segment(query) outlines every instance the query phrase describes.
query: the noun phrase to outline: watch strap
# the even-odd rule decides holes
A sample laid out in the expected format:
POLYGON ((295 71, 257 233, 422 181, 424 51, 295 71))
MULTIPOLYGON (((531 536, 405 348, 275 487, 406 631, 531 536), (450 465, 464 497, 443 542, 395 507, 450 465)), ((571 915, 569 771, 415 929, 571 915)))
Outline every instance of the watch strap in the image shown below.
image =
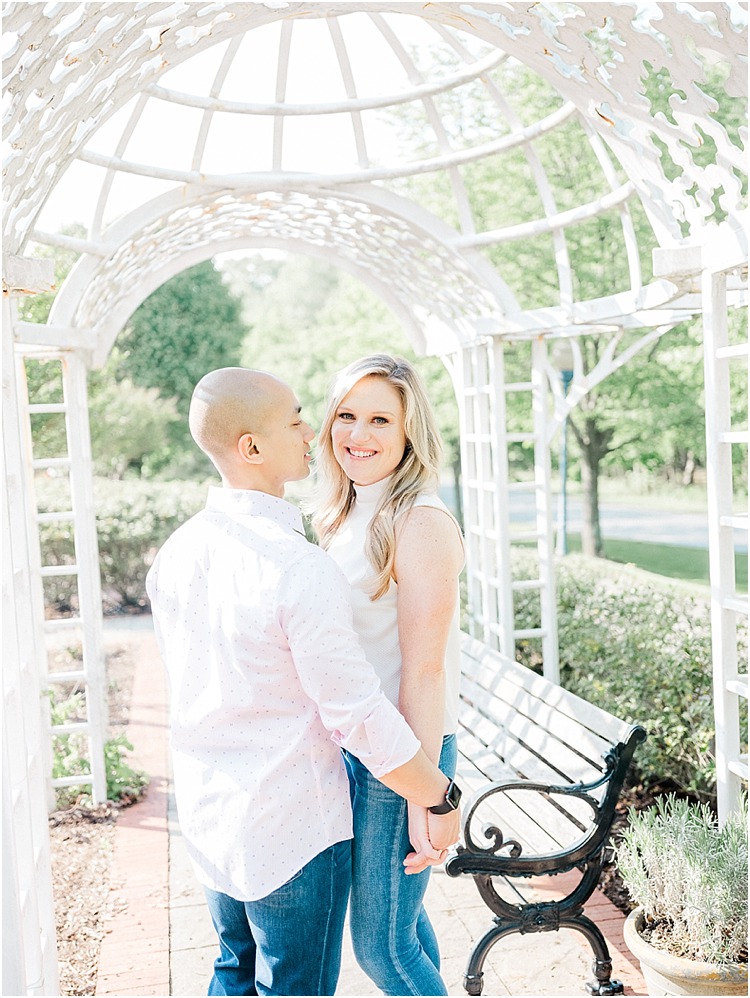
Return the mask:
POLYGON ((440 815, 449 813, 457 809, 461 798, 461 791, 455 781, 451 780, 446 790, 444 800, 442 803, 432 806, 428 808, 429 812, 433 814, 440 815))

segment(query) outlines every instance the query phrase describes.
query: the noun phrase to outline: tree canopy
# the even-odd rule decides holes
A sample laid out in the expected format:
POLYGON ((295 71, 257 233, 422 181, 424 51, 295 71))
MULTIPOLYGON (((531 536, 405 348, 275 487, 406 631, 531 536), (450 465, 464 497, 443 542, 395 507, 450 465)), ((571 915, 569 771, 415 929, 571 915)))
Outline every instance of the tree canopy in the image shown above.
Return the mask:
POLYGON ((241 304, 224 283, 213 262, 209 260, 180 273, 156 290, 133 314, 118 341, 119 355, 116 376, 131 378, 134 383, 143 387, 156 389, 162 397, 176 400, 178 412, 186 417, 194 385, 204 374, 215 368, 238 365, 247 328, 241 318, 241 304))

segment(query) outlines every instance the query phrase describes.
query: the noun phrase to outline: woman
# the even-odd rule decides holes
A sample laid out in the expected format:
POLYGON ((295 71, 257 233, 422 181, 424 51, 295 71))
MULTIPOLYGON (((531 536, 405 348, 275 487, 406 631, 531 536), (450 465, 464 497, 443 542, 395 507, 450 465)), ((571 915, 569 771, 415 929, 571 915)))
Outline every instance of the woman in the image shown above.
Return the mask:
MULTIPOLYGON (((379 675, 385 694, 398 706, 433 761, 452 779, 455 770, 459 664, 458 577, 464 561, 463 542, 457 522, 436 494, 443 448, 425 390, 415 369, 405 360, 378 354, 352 363, 336 379, 320 433, 318 449, 319 493, 313 522, 321 543, 340 565, 351 584, 355 626, 367 656, 379 675)), ((355 757, 344 753, 352 788, 354 819, 353 874, 350 923, 355 954, 360 965, 386 995, 447 995, 440 973, 438 944, 422 903, 429 878, 428 865, 444 857, 443 843, 429 840, 429 814, 413 806, 379 783, 355 757), (409 861, 410 841, 418 852, 409 861)))

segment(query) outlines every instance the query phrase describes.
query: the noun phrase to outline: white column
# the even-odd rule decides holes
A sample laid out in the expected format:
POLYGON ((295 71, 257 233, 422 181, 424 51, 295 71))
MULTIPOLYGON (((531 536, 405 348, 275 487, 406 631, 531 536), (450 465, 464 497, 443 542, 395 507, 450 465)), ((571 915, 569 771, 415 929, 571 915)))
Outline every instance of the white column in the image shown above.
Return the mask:
POLYGON ((70 460, 70 485, 74 519, 76 562, 78 566, 78 592, 82 630, 82 662, 86 678, 89 754, 92 777, 92 797, 95 805, 107 800, 104 755, 107 721, 105 660, 103 646, 102 604, 97 534, 93 490, 93 475, 87 393, 87 369, 80 352, 75 351, 63 356, 68 452, 70 460))
POLYGON ((541 337, 534 340, 532 346, 532 387, 534 426, 534 453, 537 547, 539 569, 542 639, 543 675, 552 682, 559 683, 559 656, 554 568, 554 537, 552 507, 551 471, 549 441, 549 407, 546 371, 547 363, 547 342, 541 337))
POLYGON ((3 950, 11 955, 8 967, 4 967, 4 994, 59 995, 50 860, 50 849, 45 796, 44 738, 42 727, 39 677, 43 663, 42 619, 35 619, 30 555, 28 547, 30 504, 25 485, 23 431, 20 421, 13 344, 13 319, 9 300, 3 302, 3 362, 2 369, 3 427, 3 464, 7 488, 3 495, 3 678, 4 784, 3 851, 4 915, 8 904, 13 908, 7 924, 4 917, 3 950), (9 991, 5 988, 6 968, 11 979, 9 991))
MULTIPOLYGON (((739 689, 742 685, 738 672, 736 614, 743 601, 737 597, 734 570, 732 444, 728 359, 722 356, 728 346, 727 323, 726 273, 705 271, 703 275, 703 304, 706 438, 707 444, 706 459, 713 674, 713 689, 715 720, 715 747, 719 820, 723 822, 730 813, 739 807, 742 772, 747 779, 747 763, 740 759, 739 689)), ((744 689, 747 697, 747 670, 745 670, 744 689)), ((747 597, 743 609, 747 614, 747 597)))
POLYGON ((493 494, 496 541, 497 610, 499 633, 499 650, 508 658, 515 659, 515 621, 511 559, 509 483, 504 343, 498 338, 494 338, 488 348, 491 360, 489 378, 492 395, 492 420, 490 430, 494 490, 493 494))

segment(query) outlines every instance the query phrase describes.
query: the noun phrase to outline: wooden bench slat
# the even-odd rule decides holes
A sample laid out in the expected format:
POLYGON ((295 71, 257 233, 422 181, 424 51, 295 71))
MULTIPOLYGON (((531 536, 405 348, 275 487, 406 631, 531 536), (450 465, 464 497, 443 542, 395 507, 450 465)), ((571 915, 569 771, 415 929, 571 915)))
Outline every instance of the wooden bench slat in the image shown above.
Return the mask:
POLYGON ((526 689, 514 682, 515 676, 506 675, 504 664, 492 669, 485 664, 472 672, 465 669, 462 678, 462 688, 467 682, 485 690, 487 695, 520 714, 531 719, 533 724, 570 747, 601 769, 603 753, 611 746, 613 739, 592 730, 589 726, 561 711, 558 704, 553 705, 533 695, 526 689))
MULTIPOLYGON (((523 744, 510 732, 498 725, 491 717, 487 717, 483 712, 467 705, 461 712, 459 719, 461 725, 471 731, 493 751, 504 765, 514 774, 511 778, 553 785, 564 786, 579 782, 579 779, 566 779, 559 774, 560 766, 555 766, 523 744)), ((591 768, 576 775, 590 781, 597 777, 597 772, 591 768)), ((604 792, 602 788, 598 788, 590 794, 598 801, 604 792)))
POLYGON ((594 781, 605 768, 603 753, 609 746, 605 744, 597 745, 600 750, 594 760, 578 752, 566 742, 556 737, 548 730, 535 724, 533 718, 517 711, 511 706, 497 700, 493 695, 476 684, 469 677, 464 677, 462 683, 462 697, 467 705, 471 704, 477 711, 491 720, 506 737, 522 744, 534 754, 545 759, 554 774, 549 781, 562 784, 594 781))
MULTIPOLYGON (((566 836, 561 829, 556 827, 563 824, 560 818, 556 822, 545 820, 549 808, 544 806, 530 809, 531 813, 520 809, 515 804, 512 812, 513 824, 506 822, 505 827, 513 830, 513 837, 523 837, 530 848, 546 850, 559 847, 566 836)), ((514 773, 498 761, 491 751, 482 748, 481 742, 473 738, 470 732, 462 731, 458 740, 464 768, 472 767, 478 775, 472 781, 472 791, 485 790, 488 782, 503 782, 517 778, 514 773)), ((501 795, 494 795, 488 803, 495 806, 495 796, 499 799, 501 795)))
MULTIPOLYGON (((583 834, 581 828, 574 824, 566 810, 560 810, 543 796, 535 792, 495 794, 482 803, 477 820, 495 823, 509 837, 516 839, 522 844, 524 855, 547 855, 569 847, 574 841, 578 841, 583 834)), ((502 767, 494 768, 492 764, 492 754, 486 751, 482 755, 480 742, 472 742, 472 736, 464 730, 459 741, 461 756, 460 774, 471 779, 471 792, 486 789, 487 782, 505 782, 509 775, 502 767)), ((585 828, 591 825, 591 810, 582 823, 585 828)), ((572 802, 566 801, 566 806, 572 802)))
POLYGON ((507 658, 465 634, 462 641, 462 653, 465 671, 471 673, 476 671, 470 660, 486 665, 497 670, 502 663, 503 674, 543 702, 571 718, 585 725, 594 733, 602 735, 613 744, 625 740, 631 727, 629 723, 622 721, 601 708, 550 682, 519 663, 507 658))
MULTIPOLYGON (((532 782, 549 783, 547 775, 540 761, 512 742, 505 745, 506 758, 501 760, 491 746, 487 746, 482 753, 476 746, 483 743, 482 735, 488 733, 489 723, 480 724, 470 723, 468 728, 461 730, 458 741, 460 752, 465 755, 483 771, 490 782, 501 782, 529 780, 524 774, 538 764, 538 768, 531 778, 532 782), (475 759, 473 753, 477 753, 480 759, 475 759)), ((532 814, 535 821, 544 829, 550 829, 558 841, 567 847, 571 842, 577 840, 586 828, 590 827, 593 821, 593 812, 587 804, 579 799, 555 797, 555 804, 548 803, 536 792, 525 793, 523 809, 532 814)))

